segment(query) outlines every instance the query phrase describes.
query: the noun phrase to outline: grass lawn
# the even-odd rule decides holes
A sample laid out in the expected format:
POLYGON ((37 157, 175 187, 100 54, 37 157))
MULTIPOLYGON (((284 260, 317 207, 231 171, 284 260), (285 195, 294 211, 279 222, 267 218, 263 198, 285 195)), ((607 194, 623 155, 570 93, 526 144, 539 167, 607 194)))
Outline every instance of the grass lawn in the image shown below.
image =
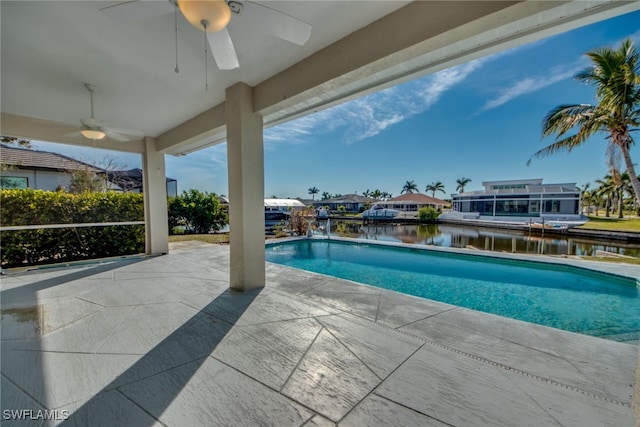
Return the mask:
POLYGON ((581 257, 581 259, 589 261, 600 262, 607 262, 612 263, 625 264, 640 265, 640 258, 613 258, 605 257, 607 258, 589 257, 581 257))
POLYGON ((640 218, 636 217, 623 219, 589 216, 590 221, 576 228, 612 231, 623 231, 640 232, 640 218))
POLYGON ((208 243, 217 244, 222 244, 229 243, 229 233, 223 233, 219 234, 198 234, 176 235, 169 235, 169 242, 175 242, 196 240, 208 243))

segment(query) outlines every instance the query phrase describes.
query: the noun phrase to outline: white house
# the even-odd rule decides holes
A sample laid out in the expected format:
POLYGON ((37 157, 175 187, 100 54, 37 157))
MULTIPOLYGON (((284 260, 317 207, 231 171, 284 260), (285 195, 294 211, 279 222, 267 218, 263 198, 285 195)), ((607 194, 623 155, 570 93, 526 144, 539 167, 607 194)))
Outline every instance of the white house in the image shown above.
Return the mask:
POLYGON ((503 221, 520 222, 545 220, 550 221, 585 221, 580 212, 580 192, 575 183, 542 184, 543 179, 523 179, 521 180, 495 181, 483 182, 484 190, 464 192, 452 195, 452 211, 441 216, 440 219, 466 219, 492 221, 503 221))
POLYGON ((393 209, 405 212, 416 212, 420 209, 430 207, 435 209, 440 212, 447 206, 447 202, 443 200, 420 193, 408 193, 386 200, 387 201, 376 202, 375 206, 381 206, 388 209, 393 209))

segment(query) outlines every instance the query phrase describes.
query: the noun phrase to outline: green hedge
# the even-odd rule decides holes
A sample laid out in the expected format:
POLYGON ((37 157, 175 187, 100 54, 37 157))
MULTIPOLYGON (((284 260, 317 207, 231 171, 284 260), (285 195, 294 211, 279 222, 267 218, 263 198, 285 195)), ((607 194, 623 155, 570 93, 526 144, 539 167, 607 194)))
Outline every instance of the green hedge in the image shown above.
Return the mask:
MULTIPOLYGON (((143 224, 134 226, 78 227, 13 231, 4 231, 0 234, 2 268, 125 255, 145 252, 145 236, 143 224)), ((144 221, 143 194, 110 192, 104 193, 89 193, 75 194, 26 189, 27 190, 0 190, 0 221, 3 226, 133 221, 144 221)))
POLYGON ((201 192, 195 189, 191 189, 176 197, 170 197, 168 200, 168 222, 170 234, 174 234, 178 230, 182 230, 186 234, 206 234, 212 232, 216 232, 223 228, 228 222, 228 214, 226 208, 221 205, 218 197, 215 193, 201 192))

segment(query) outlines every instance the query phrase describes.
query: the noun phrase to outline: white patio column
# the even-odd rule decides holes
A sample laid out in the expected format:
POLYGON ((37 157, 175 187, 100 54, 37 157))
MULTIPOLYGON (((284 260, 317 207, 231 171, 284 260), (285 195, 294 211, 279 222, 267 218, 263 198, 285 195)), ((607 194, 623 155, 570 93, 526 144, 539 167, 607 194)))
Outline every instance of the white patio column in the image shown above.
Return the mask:
POLYGON ((165 155, 157 152, 154 138, 145 137, 144 144, 144 152, 142 156, 143 161, 142 163, 144 204, 146 244, 146 254, 164 254, 168 253, 168 221, 165 164, 165 155))
POLYGON ((247 290, 265 286, 265 280, 264 166, 263 139, 263 123, 262 116, 253 112, 253 88, 243 83, 238 83, 226 89, 226 98, 225 107, 227 134, 229 201, 230 237, 230 287, 239 290, 247 290))

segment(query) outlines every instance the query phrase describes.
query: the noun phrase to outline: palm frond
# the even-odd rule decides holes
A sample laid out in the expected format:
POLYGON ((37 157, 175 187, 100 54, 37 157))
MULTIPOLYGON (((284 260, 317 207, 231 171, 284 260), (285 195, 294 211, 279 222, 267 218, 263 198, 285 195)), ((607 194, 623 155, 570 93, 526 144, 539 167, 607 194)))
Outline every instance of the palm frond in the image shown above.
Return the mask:
POLYGON ((580 145, 584 140, 576 135, 573 135, 566 138, 557 141, 539 150, 535 153, 532 156, 527 162, 527 166, 529 166, 534 158, 539 158, 548 156, 554 154, 558 152, 565 151, 570 152, 574 148, 580 145))
POLYGON ((543 118, 542 127, 542 133, 543 137, 549 136, 556 133, 560 137, 573 128, 577 126, 583 125, 594 119, 598 115, 597 107, 587 104, 581 104, 577 105, 561 105, 552 110, 543 118))

